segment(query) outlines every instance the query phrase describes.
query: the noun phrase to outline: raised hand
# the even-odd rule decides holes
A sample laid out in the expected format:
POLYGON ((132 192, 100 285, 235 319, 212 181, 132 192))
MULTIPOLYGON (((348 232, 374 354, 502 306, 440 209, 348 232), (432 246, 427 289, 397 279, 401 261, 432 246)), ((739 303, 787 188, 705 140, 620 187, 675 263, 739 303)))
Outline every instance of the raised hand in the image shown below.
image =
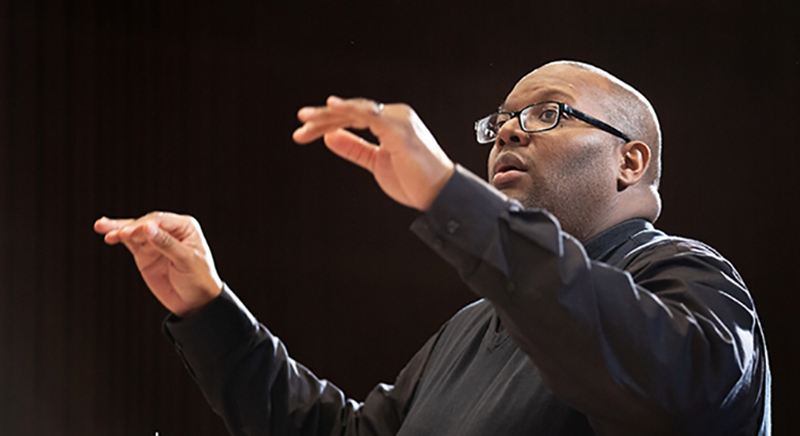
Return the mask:
POLYGON ((189 316, 218 296, 221 291, 222 283, 216 271, 211 253, 198 222, 193 217, 161 212, 154 212, 137 219, 111 219, 104 217, 97 220, 94 225, 95 232, 105 235, 104 240, 109 245, 123 243, 133 255, 137 266, 149 289, 164 306, 173 313, 181 317, 189 316))
POLYGON ((297 143, 304 144, 323 137, 328 148, 338 155, 370 171, 383 191, 390 197, 401 204, 421 210, 427 210, 454 171, 454 164, 446 155, 422 121, 408 104, 380 104, 366 99, 351 99, 345 100, 331 96, 324 107, 305 107, 299 110, 298 117, 304 124, 294 132, 293 137, 297 143), (373 144, 346 130, 348 128, 369 129, 378 140, 379 144, 373 144))

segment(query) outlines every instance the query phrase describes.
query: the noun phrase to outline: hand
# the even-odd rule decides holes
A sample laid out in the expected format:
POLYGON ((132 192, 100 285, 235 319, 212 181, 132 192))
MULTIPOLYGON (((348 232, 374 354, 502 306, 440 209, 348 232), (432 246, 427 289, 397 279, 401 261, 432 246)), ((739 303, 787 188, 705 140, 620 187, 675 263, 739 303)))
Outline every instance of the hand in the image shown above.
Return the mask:
POLYGON ((105 235, 104 240, 109 246, 122 242, 133 255, 137 266, 144 280, 151 291, 164 306, 177 316, 186 317, 196 312, 219 295, 223 284, 216 271, 211 253, 202 233, 199 223, 193 217, 161 212, 154 212, 137 219, 111 219, 103 217, 95 222, 94 229, 97 233, 105 235))
POLYGON ((336 154, 370 171, 381 188, 389 197, 402 204, 424 211, 428 209, 454 171, 454 165, 437 143, 422 121, 410 107, 404 104, 382 105, 366 99, 354 99, 344 100, 330 96, 325 107, 305 107, 299 110, 298 119, 304 124, 294 132, 293 139, 300 144, 306 144, 322 136, 327 147, 336 154), (373 144, 350 132, 345 128, 369 129, 378 140, 380 146, 373 144))

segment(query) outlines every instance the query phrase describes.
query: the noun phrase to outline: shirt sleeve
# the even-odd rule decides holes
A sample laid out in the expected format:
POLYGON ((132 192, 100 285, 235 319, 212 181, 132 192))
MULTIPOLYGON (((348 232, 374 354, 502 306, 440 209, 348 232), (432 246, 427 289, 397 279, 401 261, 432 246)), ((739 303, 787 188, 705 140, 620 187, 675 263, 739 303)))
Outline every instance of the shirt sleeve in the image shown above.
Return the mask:
POLYGON ((478 295, 491 301, 509 334, 534 362, 553 393, 587 415, 598 434, 758 434, 766 395, 768 401, 768 366, 760 327, 748 292, 730 264, 710 248, 694 242, 655 241, 633 254, 626 271, 588 259, 581 243, 561 230, 556 219, 544 210, 526 209, 459 166, 432 206, 411 228, 457 270, 464 281, 478 295))
POLYGON ((199 313, 187 319, 181 319, 171 314, 165 321, 163 328, 166 335, 181 356, 188 371, 201 388, 207 400, 215 412, 222 417, 232 435, 340 435, 344 436, 369 435, 394 435, 402 422, 426 361, 437 336, 432 337, 400 373, 393 386, 379 383, 362 403, 346 398, 343 392, 328 381, 319 379, 305 367, 290 358, 284 345, 261 324, 253 316, 229 288, 224 285, 222 294, 199 313))

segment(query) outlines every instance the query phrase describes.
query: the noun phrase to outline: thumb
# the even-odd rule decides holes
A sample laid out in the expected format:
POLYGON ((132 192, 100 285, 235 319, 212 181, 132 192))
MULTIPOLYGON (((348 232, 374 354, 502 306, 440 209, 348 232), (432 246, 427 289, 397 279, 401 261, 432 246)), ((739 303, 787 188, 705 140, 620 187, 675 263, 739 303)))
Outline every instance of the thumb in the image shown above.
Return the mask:
POLYGON ((380 147, 369 142, 357 135, 343 129, 340 129, 324 135, 324 141, 327 147, 333 152, 339 156, 372 172, 374 167, 375 157, 380 147))

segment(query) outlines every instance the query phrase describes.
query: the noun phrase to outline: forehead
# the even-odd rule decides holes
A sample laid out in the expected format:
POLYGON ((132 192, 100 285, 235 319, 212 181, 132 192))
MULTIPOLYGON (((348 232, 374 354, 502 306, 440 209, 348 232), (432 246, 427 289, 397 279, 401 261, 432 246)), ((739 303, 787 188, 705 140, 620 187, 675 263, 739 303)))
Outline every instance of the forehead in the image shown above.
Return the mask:
POLYGON ((566 65, 550 65, 540 68, 527 75, 516 84, 500 108, 509 111, 519 110, 533 103, 551 100, 563 102, 582 111, 599 114, 601 108, 599 103, 602 98, 605 83, 604 78, 593 72, 566 65))

